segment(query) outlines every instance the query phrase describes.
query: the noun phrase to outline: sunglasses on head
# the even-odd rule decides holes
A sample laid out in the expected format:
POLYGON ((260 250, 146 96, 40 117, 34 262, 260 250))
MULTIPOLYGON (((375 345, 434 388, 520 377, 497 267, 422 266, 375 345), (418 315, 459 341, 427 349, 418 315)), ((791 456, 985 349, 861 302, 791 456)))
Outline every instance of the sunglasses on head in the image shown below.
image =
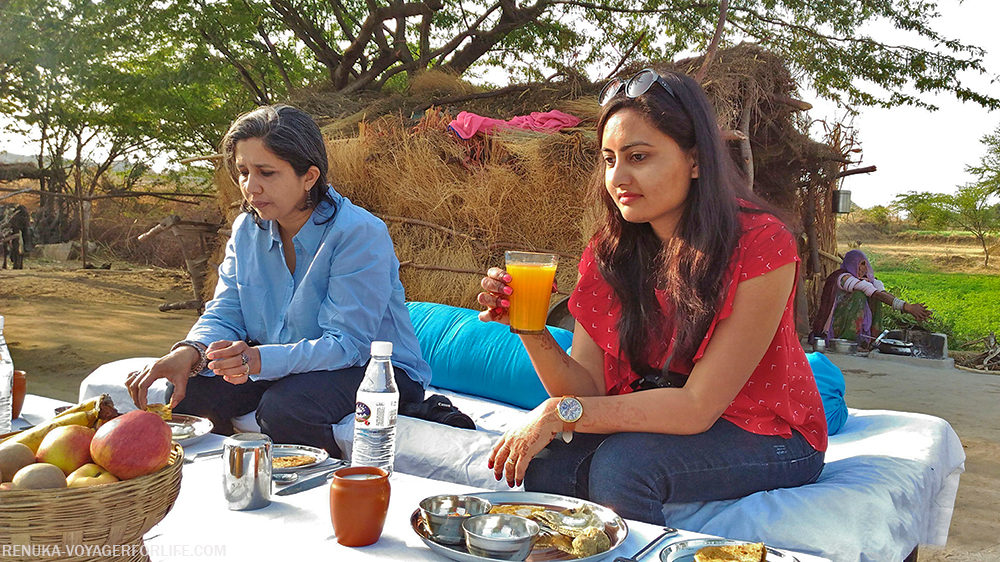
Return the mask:
POLYGON ((604 106, 624 90, 626 98, 633 99, 647 92, 654 83, 659 83, 662 88, 672 97, 676 98, 676 94, 666 80, 653 70, 648 68, 637 73, 626 81, 616 78, 612 79, 604 88, 601 92, 598 100, 600 105, 604 106))

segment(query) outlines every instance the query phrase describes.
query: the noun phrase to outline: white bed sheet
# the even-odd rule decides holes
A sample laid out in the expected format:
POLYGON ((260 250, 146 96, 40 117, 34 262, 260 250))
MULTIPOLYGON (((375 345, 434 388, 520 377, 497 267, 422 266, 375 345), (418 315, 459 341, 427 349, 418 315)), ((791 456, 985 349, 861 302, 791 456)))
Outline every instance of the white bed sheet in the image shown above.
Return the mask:
MULTIPOLYGON (((758 493, 738 500, 664 505, 667 524, 678 528, 737 539, 762 541, 774 546, 822 556, 837 562, 901 562, 918 544, 945 545, 961 473, 964 469, 965 454, 957 434, 945 420, 933 416, 895 411, 849 409, 849 418, 842 431, 831 437, 825 467, 817 483, 797 488, 758 493)), ((507 489, 506 483, 495 481, 485 462, 496 437, 518 420, 523 411, 508 405, 438 389, 428 389, 448 396, 457 407, 477 421, 480 431, 463 430, 408 418, 401 418, 396 466, 403 472, 493 489, 507 489)))
MULTIPOLYGON (((803 487, 763 492, 736 500, 664 505, 667 524, 678 528, 737 539, 762 541, 777 547, 823 556, 837 562, 899 562, 919 544, 942 545, 946 542, 965 456, 959 437, 945 420, 929 415, 892 411, 850 409, 848 421, 839 433, 831 437, 825 467, 818 482, 803 487)), ((486 463, 492 444, 510 425, 518 423, 525 411, 507 404, 431 387, 427 392, 447 395, 458 408, 476 420, 478 431, 466 430, 402 416, 398 426, 396 469, 405 473, 488 489, 507 490, 506 482, 496 482, 486 463)), ((122 372, 141 367, 149 359, 140 358, 104 365, 81 384, 81 399, 108 391, 123 406, 131 402, 121 386, 122 372)), ((352 418, 333 427, 345 450, 353 433, 352 418)), ((162 397, 165 389, 157 387, 152 394, 162 397)))

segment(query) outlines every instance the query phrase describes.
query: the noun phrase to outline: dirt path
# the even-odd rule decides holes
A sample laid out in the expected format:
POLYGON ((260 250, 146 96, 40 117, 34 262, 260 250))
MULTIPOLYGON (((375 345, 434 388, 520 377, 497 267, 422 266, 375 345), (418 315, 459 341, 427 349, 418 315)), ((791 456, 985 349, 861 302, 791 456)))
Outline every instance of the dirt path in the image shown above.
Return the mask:
MULTIPOLYGON (((159 303, 190 299, 187 277, 181 270, 85 271, 63 267, 42 266, 29 262, 30 270, 0 270, 0 313, 6 317, 6 334, 16 366, 28 372, 30 393, 76 402, 79 383, 91 370, 106 362, 128 357, 161 355, 184 336, 197 317, 192 311, 162 313, 157 310, 159 303)), ((889 409, 926 413, 948 419, 962 440, 967 454, 966 473, 962 475, 947 549, 921 549, 920 562, 980 562, 1000 560, 1000 443, 1000 376, 974 374, 957 370, 920 369, 891 363, 833 354, 829 355, 845 372, 848 405, 857 408, 889 409)))
POLYGON ((183 338, 197 317, 195 311, 158 312, 159 303, 190 299, 186 273, 173 270, 72 270, 61 267, 44 267, 40 269, 0 270, 0 314, 6 317, 5 335, 16 367, 28 373, 28 392, 75 402, 80 381, 99 365, 122 358, 162 355, 177 341, 183 338))
POLYGON ((948 421, 959 436, 966 451, 966 472, 962 474, 946 549, 924 547, 920 552, 919 561, 982 562, 1000 560, 1000 518, 996 507, 1000 504, 1000 385, 1000 375, 979 374, 955 369, 936 369, 920 368, 898 363, 828 353, 829 358, 844 371, 847 392, 845 398, 849 407, 865 409, 885 409, 923 413, 940 417, 948 421))

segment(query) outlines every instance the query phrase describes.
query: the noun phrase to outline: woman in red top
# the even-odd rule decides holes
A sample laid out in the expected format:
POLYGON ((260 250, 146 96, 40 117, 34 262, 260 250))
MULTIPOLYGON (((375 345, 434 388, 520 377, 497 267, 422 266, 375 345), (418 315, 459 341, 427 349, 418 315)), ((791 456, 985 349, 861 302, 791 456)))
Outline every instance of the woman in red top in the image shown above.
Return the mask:
MULTIPOLYGON (((495 444, 489 461, 497 479, 532 490, 582 497, 613 507, 623 516, 663 525, 662 503, 731 499, 760 491, 812 483, 821 471, 828 437, 821 399, 794 327, 793 301, 798 262, 795 240, 786 227, 745 189, 721 140, 715 116, 701 87, 688 76, 672 73, 661 75, 647 68, 627 81, 613 80, 601 94, 602 111, 597 128, 602 160, 595 190, 607 212, 579 262, 580 279, 569 303, 576 322, 571 356, 566 355, 549 334, 520 336, 550 398, 533 411, 524 426, 510 431, 495 444)), ((507 322, 510 275, 494 267, 483 280, 481 320, 507 322)))

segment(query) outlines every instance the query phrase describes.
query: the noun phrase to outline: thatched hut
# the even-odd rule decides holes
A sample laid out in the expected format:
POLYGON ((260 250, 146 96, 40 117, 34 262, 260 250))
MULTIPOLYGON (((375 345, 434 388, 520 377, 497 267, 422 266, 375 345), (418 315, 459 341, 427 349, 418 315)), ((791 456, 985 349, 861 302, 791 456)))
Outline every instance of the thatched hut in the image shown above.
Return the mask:
MULTIPOLYGON (((412 83, 409 93, 356 99, 313 93, 295 102, 317 117, 327 138, 332 182, 339 191, 385 220, 393 237, 408 298, 476 308, 479 278, 488 267, 502 264, 504 249, 548 250, 563 256, 557 279, 565 295, 576 280, 576 262, 591 233, 594 215, 588 188, 598 158, 594 122, 599 109, 595 96, 602 86, 572 73, 548 83, 514 86, 497 91, 480 91, 454 78, 430 72, 412 83), (502 119, 555 108, 583 119, 579 126, 552 134, 512 129, 463 141, 447 128, 452 117, 462 110, 502 119)), ((741 45, 718 53, 703 84, 719 114, 720 126, 732 140, 733 155, 752 180, 754 190, 793 217, 792 228, 802 230, 804 297, 812 310, 820 279, 837 265, 813 259, 819 254, 835 255, 836 245, 831 199, 837 176, 848 160, 841 146, 809 138, 795 80, 779 58, 753 45, 741 45)), ((225 174, 217 174, 221 207, 231 220, 238 211, 239 192, 225 174)), ((702 65, 699 58, 652 66, 692 73, 702 65)))

